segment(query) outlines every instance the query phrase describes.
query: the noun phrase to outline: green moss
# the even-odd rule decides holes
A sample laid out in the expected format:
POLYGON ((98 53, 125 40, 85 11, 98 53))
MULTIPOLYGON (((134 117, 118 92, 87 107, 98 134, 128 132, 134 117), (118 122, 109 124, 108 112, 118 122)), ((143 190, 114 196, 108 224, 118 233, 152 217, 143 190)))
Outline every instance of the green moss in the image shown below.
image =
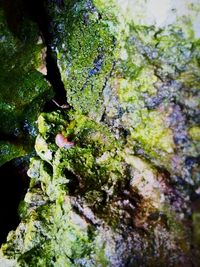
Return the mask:
POLYGON ((65 86, 68 101, 75 109, 80 111, 84 114, 91 113, 93 117, 99 116, 101 109, 102 98, 101 94, 112 69, 115 49, 115 38, 110 29, 110 23, 104 15, 99 13, 97 9, 91 10, 85 1, 79 1, 79 3, 72 1, 70 3, 66 1, 66 10, 55 12, 56 20, 56 26, 62 29, 62 35, 57 32, 57 37, 59 41, 56 49, 57 53, 58 64, 61 72, 61 76, 65 86), (64 26, 67 24, 67 28, 64 26))
POLYGON ((2 163, 17 156, 18 157, 23 155, 31 150, 33 146, 33 140, 37 134, 37 130, 36 121, 39 114, 47 99, 51 98, 53 94, 52 90, 45 80, 43 75, 36 70, 40 65, 44 64, 42 56, 44 45, 42 44, 37 44, 38 34, 38 29, 35 24, 25 20, 20 34, 22 40, 17 38, 9 31, 4 13, 1 9, 0 12, 0 27, 1 33, 0 60, 1 69, 0 80, 1 85, 0 100, 0 114, 1 132, 6 140, 4 147, 8 146, 12 147, 12 153, 10 148, 10 154, 7 159, 3 158, 2 163), (15 147, 12 143, 12 138, 17 144, 15 147), (23 138, 23 143, 20 142, 23 138))
MULTIPOLYGON (((52 46, 55 52, 68 100, 72 107, 70 111, 43 113, 38 118, 38 132, 35 147, 38 157, 31 159, 28 174, 31 178, 29 190, 19 209, 22 221, 17 229, 9 234, 7 243, 2 246, 2 252, 5 257, 17 259, 19 266, 89 266, 122 266, 126 264, 137 266, 141 263, 149 266, 157 264, 180 265, 178 259, 188 255, 189 244, 187 234, 189 227, 184 225, 186 220, 185 209, 189 207, 186 194, 173 184, 177 174, 190 184, 194 184, 189 175, 190 167, 184 165, 190 155, 194 155, 194 147, 198 139, 198 126, 191 127, 195 114, 195 109, 198 105, 196 94, 199 83, 197 78, 199 47, 197 40, 187 40, 180 28, 171 25, 161 30, 153 26, 137 25, 131 22, 132 18, 123 18, 111 2, 98 0, 92 1, 73 1, 65 1, 65 6, 55 5, 54 1, 49 1, 48 6, 49 17, 54 19, 51 24, 52 38, 52 46), (75 144, 71 148, 58 147, 54 139, 59 132, 75 144), (187 110, 189 119, 184 115, 187 110), (188 138, 186 128, 190 136, 188 138)), ((31 110, 35 105, 35 99, 40 98, 35 91, 27 94, 23 86, 16 101, 23 97, 23 112, 16 110, 15 115, 23 119, 31 116, 31 110), (29 97, 33 97, 34 101, 29 103, 29 97)), ((6 111, 3 116, 12 114, 12 107, 6 102, 1 105, 6 111)), ((33 69, 28 80, 21 83, 29 88, 31 77, 37 75, 33 69)), ((198 188, 199 179, 195 178, 195 186, 198 188)), ((199 217, 194 215, 194 226, 199 217)), ((36 52, 35 62, 40 58, 36 52)), ((17 127, 14 122, 13 118, 13 130, 17 127)), ((41 82, 39 89, 43 87, 41 82)))
POLYGON ((1 141, 0 142, 0 166, 9 161, 15 158, 23 156, 26 154, 26 149, 21 145, 9 142, 1 141))
POLYGON ((35 147, 38 154, 42 159, 48 162, 53 166, 54 172, 54 177, 60 181, 60 184, 65 184, 69 182, 68 177, 66 181, 65 174, 66 170, 70 171, 81 178, 85 188, 90 188, 92 189, 97 188, 108 180, 115 181, 122 178, 124 170, 123 163, 120 163, 121 157, 117 154, 117 149, 120 148, 120 144, 111 133, 108 128, 96 122, 85 116, 71 112, 69 116, 72 120, 68 122, 61 117, 59 113, 48 114, 44 114, 39 117, 38 124, 40 134, 37 138, 35 147), (62 131, 64 135, 74 141, 75 146, 69 149, 59 148, 55 145, 55 137, 58 132, 56 131, 57 127, 57 123, 61 126, 62 121, 66 127, 62 131), (56 154, 52 156, 54 152, 56 154))
POLYGON ((93 153, 97 156, 102 153, 109 150, 116 149, 119 145, 119 144, 114 137, 108 127, 96 122, 88 117, 81 115, 75 113, 74 115, 72 112, 71 118, 72 120, 66 130, 66 135, 68 136, 72 136, 73 139, 77 145, 81 147, 85 147, 87 144, 87 147, 92 149, 93 153))
MULTIPOLYGON (((73 266, 81 266, 86 263, 90 266, 95 266, 91 256, 94 250, 94 245, 93 243, 95 236, 88 235, 87 224, 81 217, 73 212, 69 199, 62 185, 61 177, 56 177, 57 173, 55 167, 53 174, 53 180, 50 174, 50 170, 44 162, 38 159, 32 159, 29 174, 31 178, 31 187, 28 193, 26 194, 25 199, 20 209, 23 214, 23 221, 15 232, 10 233, 7 244, 3 245, 2 248, 3 253, 9 255, 9 257, 16 257, 19 264, 19 266, 73 266), (35 185, 40 181, 42 185, 42 191, 35 188, 35 185), (23 247, 23 253, 18 256, 18 251, 22 249, 23 247), (47 194, 51 200, 51 203, 48 203, 47 194), (13 240, 17 241, 13 244, 13 240)), ((103 261, 103 252, 96 256, 97 263, 103 261)))

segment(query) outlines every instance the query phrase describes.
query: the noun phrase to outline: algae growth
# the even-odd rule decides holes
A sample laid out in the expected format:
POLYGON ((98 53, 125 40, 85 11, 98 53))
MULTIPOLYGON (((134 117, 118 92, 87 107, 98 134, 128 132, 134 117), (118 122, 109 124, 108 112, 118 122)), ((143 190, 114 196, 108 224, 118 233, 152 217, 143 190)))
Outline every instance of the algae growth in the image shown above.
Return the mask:
POLYGON ((57 62, 66 92, 67 101, 71 106, 70 110, 63 109, 40 113, 37 122, 38 132, 35 142, 36 156, 31 159, 28 174, 31 179, 29 189, 19 208, 21 222, 15 231, 10 231, 6 243, 1 246, 1 263, 10 266, 155 266, 199 266, 199 233, 198 229, 200 180, 199 175, 199 67, 199 38, 195 26, 196 11, 199 5, 194 1, 189 1, 194 5, 186 5, 187 1, 183 1, 187 12, 182 14, 178 8, 180 1, 171 4, 173 10, 167 8, 161 21, 153 11, 144 17, 143 10, 148 11, 153 1, 99 1, 67 1, 46 1, 46 9, 51 26, 49 30, 51 51, 57 58, 57 62), (56 146, 55 139, 57 134, 61 134, 75 145, 69 148, 56 146), (166 14, 173 19, 168 21, 166 14), (133 10, 134 4, 138 14, 133 10))
POLYGON ((0 100, 0 118, 1 128, 0 133, 2 137, 0 145, 0 165, 14 158, 25 155, 31 151, 31 143, 33 144, 35 136, 37 135, 37 127, 35 122, 46 100, 45 98, 49 99, 54 95, 49 85, 45 80, 43 75, 37 70, 44 64, 44 60, 43 56, 45 47, 39 40, 39 31, 36 25, 29 21, 24 21, 25 27, 22 28, 19 37, 15 36, 9 29, 4 12, 1 8, 0 13, 1 40, 0 51, 0 62, 1 68, 0 81, 1 85, 0 100))

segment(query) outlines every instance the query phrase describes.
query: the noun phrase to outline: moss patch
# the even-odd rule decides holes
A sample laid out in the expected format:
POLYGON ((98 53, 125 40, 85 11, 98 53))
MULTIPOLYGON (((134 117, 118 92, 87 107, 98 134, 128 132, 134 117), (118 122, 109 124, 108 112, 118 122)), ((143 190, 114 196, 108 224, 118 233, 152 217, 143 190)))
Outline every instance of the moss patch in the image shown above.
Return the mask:
POLYGON ((28 21, 25 21, 21 32, 22 41, 16 37, 9 31, 4 13, 1 9, 0 11, 1 44, 0 49, 0 63, 2 67, 0 77, 1 88, 0 97, 0 112, 1 134, 6 141, 3 150, 5 154, 9 154, 8 158, 4 157, 1 162, 1 164, 7 160, 17 156, 21 156, 28 152, 33 144, 33 140, 37 134, 36 120, 47 99, 51 98, 53 94, 52 90, 45 80, 43 75, 36 70, 40 65, 44 64, 42 56, 44 45, 42 44, 37 44, 38 36, 38 29, 36 25, 28 21), (5 152, 6 147, 10 148, 5 152), (16 144, 13 147, 12 143, 16 144), (10 143, 7 147, 8 141, 10 143))

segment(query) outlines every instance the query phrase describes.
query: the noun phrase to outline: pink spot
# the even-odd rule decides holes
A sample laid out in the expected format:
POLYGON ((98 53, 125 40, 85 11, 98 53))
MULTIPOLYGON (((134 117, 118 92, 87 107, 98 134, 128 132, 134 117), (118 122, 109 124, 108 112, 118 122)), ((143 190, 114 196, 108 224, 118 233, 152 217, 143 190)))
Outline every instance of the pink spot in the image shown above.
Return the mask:
POLYGON ((67 141, 69 140, 60 133, 58 134, 57 134, 55 138, 55 142, 58 147, 63 148, 63 147, 67 149, 68 149, 74 146, 74 142, 67 141))

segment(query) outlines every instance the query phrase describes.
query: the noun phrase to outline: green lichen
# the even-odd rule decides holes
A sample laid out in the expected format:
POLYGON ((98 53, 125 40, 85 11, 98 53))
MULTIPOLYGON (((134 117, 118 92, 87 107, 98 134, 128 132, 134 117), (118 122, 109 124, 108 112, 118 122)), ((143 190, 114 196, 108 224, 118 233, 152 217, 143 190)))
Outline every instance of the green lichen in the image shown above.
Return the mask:
POLYGON ((174 150, 174 146, 173 137, 171 130, 165 126, 164 117, 162 114, 156 111, 147 112, 146 110, 141 110, 140 114, 139 115, 140 117, 135 116, 136 118, 133 117, 136 121, 131 132, 131 138, 138 141, 148 154, 155 158, 162 154, 166 156, 165 160, 168 156, 168 155, 172 154, 174 150), (140 122, 137 122, 137 118, 139 120, 140 118, 140 122))

